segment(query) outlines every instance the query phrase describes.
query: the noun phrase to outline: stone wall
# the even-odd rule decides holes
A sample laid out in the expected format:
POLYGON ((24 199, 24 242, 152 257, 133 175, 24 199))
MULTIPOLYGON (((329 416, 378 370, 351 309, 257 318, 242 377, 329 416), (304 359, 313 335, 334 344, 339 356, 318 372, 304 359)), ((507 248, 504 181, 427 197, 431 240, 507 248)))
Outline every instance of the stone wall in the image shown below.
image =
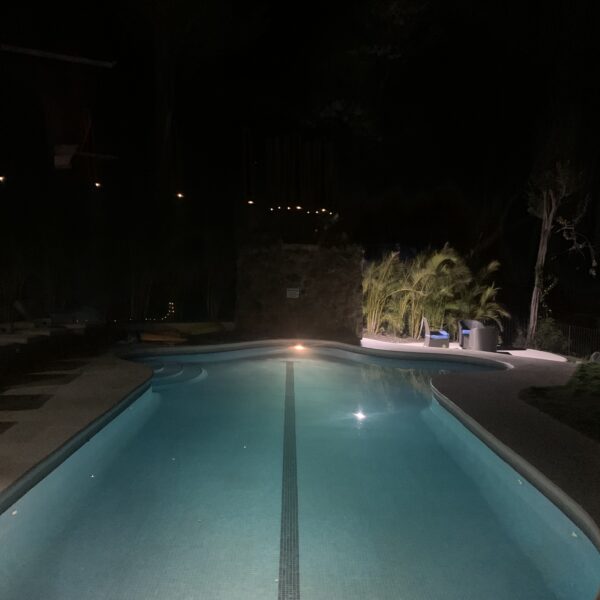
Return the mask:
POLYGON ((236 329, 241 332, 259 337, 281 337, 331 339, 354 342, 360 339, 362 331, 362 249, 357 246, 329 247, 299 244, 279 244, 269 246, 244 248, 240 253, 238 260, 236 312, 236 329))

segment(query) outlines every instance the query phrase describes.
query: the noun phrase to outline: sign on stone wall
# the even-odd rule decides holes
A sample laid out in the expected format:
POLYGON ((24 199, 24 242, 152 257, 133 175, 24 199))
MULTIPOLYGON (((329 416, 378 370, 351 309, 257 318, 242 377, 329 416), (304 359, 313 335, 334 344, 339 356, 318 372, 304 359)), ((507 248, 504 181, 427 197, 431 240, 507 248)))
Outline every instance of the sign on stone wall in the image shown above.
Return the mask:
POLYGON ((300 290, 299 288, 286 288, 286 298, 298 299, 299 298, 300 290))

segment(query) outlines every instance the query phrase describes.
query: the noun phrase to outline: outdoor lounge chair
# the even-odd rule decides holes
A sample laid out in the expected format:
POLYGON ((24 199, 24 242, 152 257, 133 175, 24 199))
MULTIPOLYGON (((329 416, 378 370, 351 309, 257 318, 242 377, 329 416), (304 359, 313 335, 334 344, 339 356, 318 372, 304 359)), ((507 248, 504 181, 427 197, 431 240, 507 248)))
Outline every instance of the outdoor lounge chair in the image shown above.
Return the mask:
POLYGON ((436 347, 449 348, 449 333, 443 330, 431 330, 427 319, 423 316, 421 324, 421 331, 424 335, 425 340, 423 345, 430 347, 436 347))
POLYGON ((465 349, 469 347, 469 340, 472 329, 484 327, 484 325, 481 321, 464 319, 458 321, 458 338, 459 346, 465 349))
POLYGON ((498 341, 498 332, 496 326, 486 326, 481 322, 474 320, 459 320, 458 325, 458 333, 459 345, 464 349, 483 351, 496 352, 498 341))

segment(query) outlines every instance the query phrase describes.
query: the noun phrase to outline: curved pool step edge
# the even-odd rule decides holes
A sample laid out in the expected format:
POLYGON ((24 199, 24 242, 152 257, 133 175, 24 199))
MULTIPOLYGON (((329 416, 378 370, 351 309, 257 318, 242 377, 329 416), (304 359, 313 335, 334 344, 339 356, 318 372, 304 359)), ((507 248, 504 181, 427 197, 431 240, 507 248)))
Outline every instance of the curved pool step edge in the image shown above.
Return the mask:
POLYGON ((178 369, 174 372, 166 376, 154 376, 152 380, 152 385, 153 389, 157 389, 174 384, 187 383, 195 383, 204 379, 208 376, 208 372, 201 365, 195 364, 191 364, 173 363, 178 365, 178 369))

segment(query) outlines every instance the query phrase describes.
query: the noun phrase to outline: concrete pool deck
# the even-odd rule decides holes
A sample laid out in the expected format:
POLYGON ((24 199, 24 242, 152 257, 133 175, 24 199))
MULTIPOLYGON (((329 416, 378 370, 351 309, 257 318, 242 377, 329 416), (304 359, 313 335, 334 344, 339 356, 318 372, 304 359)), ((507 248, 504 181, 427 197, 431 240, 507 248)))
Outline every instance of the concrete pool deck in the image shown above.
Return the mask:
MULTIPOLYGON (((87 361, 82 367, 70 368, 73 361, 63 360, 65 368, 58 367, 35 375, 40 375, 29 382, 12 385, 0 391, 0 423, 6 426, 0 429, 0 496, 9 488, 22 481, 25 486, 29 477, 38 478, 32 470, 71 441, 75 441, 78 434, 103 415, 108 413, 125 398, 147 384, 152 376, 152 370, 145 365, 123 360, 111 355, 103 355, 87 361), (19 398, 23 399, 25 406, 33 400, 35 408, 19 408, 19 398)), ((0 501, 0 512, 6 507, 0 501)), ((57 457, 58 463, 66 457, 57 457)))
MULTIPOLYGON (((499 360, 513 367, 506 370, 444 374, 433 378, 433 386, 455 406, 503 444, 515 452, 559 488, 588 514, 596 524, 600 524, 600 444, 559 422, 519 399, 519 390, 532 386, 563 385, 574 372, 575 364, 508 355, 415 347, 408 344, 396 344, 393 350, 398 357, 402 353, 435 355, 440 357, 467 358, 499 360)), ((71 380, 33 383, 1 391, 0 396, 33 394, 50 396, 40 407, 33 410, 1 410, 0 421, 14 424, 3 431, 0 427, 0 495, 28 475, 34 467, 75 437, 78 433, 110 410, 124 398, 147 386, 152 374, 146 365, 123 360, 110 353, 96 358, 79 369, 71 380)), ((142 350, 161 352, 166 348, 135 345, 123 350, 131 353, 142 350)), ((267 341, 254 344, 230 344, 229 348, 268 345, 267 341)), ((333 347, 359 352, 356 347, 333 343, 333 347)), ((189 348, 196 351, 227 348, 214 346, 189 348)), ((272 344, 286 345, 286 340, 272 340, 272 344)), ((179 345, 170 352, 187 350, 179 345)), ((599 535, 594 541, 598 545, 599 535)))

